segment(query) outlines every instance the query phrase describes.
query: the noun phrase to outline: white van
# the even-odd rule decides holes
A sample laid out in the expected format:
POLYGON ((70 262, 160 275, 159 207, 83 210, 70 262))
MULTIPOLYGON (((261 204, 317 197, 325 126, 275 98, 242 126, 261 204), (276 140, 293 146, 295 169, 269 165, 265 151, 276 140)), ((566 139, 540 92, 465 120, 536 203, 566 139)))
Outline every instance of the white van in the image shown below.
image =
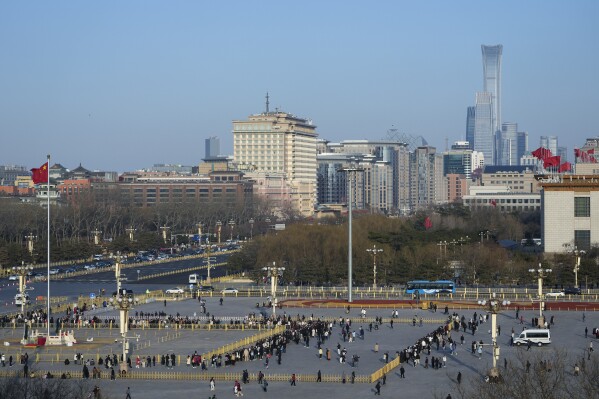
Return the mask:
MULTIPOLYGON (((23 303, 22 297, 20 293, 16 294, 14 299, 15 301, 15 305, 17 306, 21 306, 23 303)), ((28 294, 25 294, 25 305, 30 305, 30 299, 28 294)))
POLYGON ((193 274, 189 275, 188 283, 190 284, 197 284, 199 281, 200 276, 197 274, 193 274))
POLYGON ((539 346, 541 346, 544 344, 551 344, 550 329, 529 329, 521 332, 520 335, 514 338, 514 344, 519 346, 522 345, 526 345, 530 342, 539 346))

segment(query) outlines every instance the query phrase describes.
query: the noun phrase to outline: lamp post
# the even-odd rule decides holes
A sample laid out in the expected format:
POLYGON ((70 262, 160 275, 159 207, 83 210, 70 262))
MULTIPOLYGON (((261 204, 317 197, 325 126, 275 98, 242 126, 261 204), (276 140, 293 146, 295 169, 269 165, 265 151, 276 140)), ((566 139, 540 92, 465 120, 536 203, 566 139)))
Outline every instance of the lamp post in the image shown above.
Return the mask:
POLYGON ((126 290, 118 289, 116 297, 110 297, 110 304, 119 309, 120 321, 120 331, 122 342, 122 361, 120 367, 121 371, 127 370, 127 356, 129 349, 128 339, 132 338, 139 338, 138 336, 134 337, 127 337, 128 329, 128 313, 133 308, 134 302, 133 296, 127 294, 126 290))
POLYGON ((373 257, 373 288, 377 288, 377 281, 376 277, 377 275, 376 262, 376 258, 377 254, 383 252, 383 249, 377 249, 375 244, 372 248, 365 250, 370 253, 373 257))
POLYGON ((28 251, 31 257, 33 257, 34 245, 34 241, 37 237, 30 233, 29 235, 25 236, 25 237, 27 241, 27 245, 28 251))
POLYGON ((436 244, 439 246, 440 252, 440 257, 442 260, 442 258, 447 256, 447 245, 448 245, 447 241, 438 241, 440 242, 436 244))
POLYGON ((121 286, 121 259, 120 252, 117 252, 115 259, 115 263, 114 267, 115 273, 115 278, 117 286, 117 293, 120 292, 121 286))
POLYGON ((217 231, 217 241, 219 245, 221 242, 221 235, 222 223, 219 219, 216 223, 217 231))
POLYGON ((253 238, 253 226, 255 222, 253 218, 250 218, 249 222, 250 226, 250 240, 254 239, 253 238))
POLYGON ((536 276, 538 280, 538 296, 540 305, 539 310, 539 317, 538 326, 543 326, 544 324, 543 311, 544 307, 543 284, 543 279, 547 277, 552 271, 551 269, 543 269, 540 262, 538 269, 529 269, 529 272, 536 276))
POLYGON ((210 245, 208 245, 207 250, 207 256, 205 260, 204 261, 207 266, 207 273, 206 284, 209 285, 211 284, 211 273, 210 275, 211 267, 211 262, 216 262, 216 257, 211 257, 211 249, 210 245))
POLYGON ((491 313, 492 326, 491 327, 492 341, 492 345, 493 367, 489 375, 491 377, 499 378, 499 371, 497 367, 497 361, 500 355, 500 349, 497 343, 497 322, 496 320, 497 314, 502 308, 510 305, 510 301, 505 300, 501 301, 497 300, 494 292, 491 297, 488 301, 483 299, 478 301, 479 306, 480 306, 487 310, 487 312, 491 313))
POLYGON ((94 236, 94 243, 95 245, 99 245, 100 243, 100 235, 103 233, 97 229, 95 229, 95 230, 91 232, 94 236))
POLYGON ((202 243, 202 231, 203 223, 199 222, 195 224, 198 229, 198 235, 199 239, 198 244, 201 245, 202 243))
POLYGON ((229 220, 228 224, 230 228, 230 240, 232 243, 233 239, 233 232, 235 224, 236 224, 234 220, 232 219, 230 220, 229 220))
POLYGON ((580 269, 580 264, 582 255, 586 254, 586 251, 582 250, 578 250, 577 247, 573 247, 575 248, 571 251, 574 254, 575 258, 575 263, 573 271, 575 275, 575 287, 579 289, 578 278, 578 273, 580 269))
POLYGON ((136 229, 132 226, 126 229, 126 230, 129 235, 130 242, 133 242, 134 240, 134 233, 135 233, 137 229, 136 229))
POLYGON ((276 263, 273 260, 272 267, 265 267, 261 269, 267 272, 271 279, 271 297, 272 299, 273 317, 276 313, 276 308, 278 301, 276 294, 277 294, 277 289, 278 279, 283 273, 286 267, 276 267, 276 263))
POLYGON ((165 244, 167 244, 167 233, 170 229, 171 228, 165 225, 161 227, 160 228, 162 232, 162 235, 164 243, 165 244))
MULTIPOLYGON (((26 286, 25 279, 28 273, 30 273, 33 269, 33 265, 26 265, 22 262, 21 266, 16 266, 12 268, 14 273, 18 274, 19 278, 19 292, 21 303, 21 314, 23 315, 23 319, 26 320, 25 313, 25 305, 27 304, 28 298, 26 291, 26 286)), ((27 331, 27 320, 25 323, 22 343, 26 345, 28 336, 27 331)))

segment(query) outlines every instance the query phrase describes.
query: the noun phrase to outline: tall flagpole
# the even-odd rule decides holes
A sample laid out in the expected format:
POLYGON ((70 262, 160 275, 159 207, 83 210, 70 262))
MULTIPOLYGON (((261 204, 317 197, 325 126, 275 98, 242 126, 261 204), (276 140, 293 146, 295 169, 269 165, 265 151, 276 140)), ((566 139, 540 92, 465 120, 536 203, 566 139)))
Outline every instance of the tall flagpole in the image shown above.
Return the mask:
POLYGON ((49 172, 50 162, 50 153, 47 156, 47 334, 46 339, 48 343, 50 333, 50 176, 49 172))

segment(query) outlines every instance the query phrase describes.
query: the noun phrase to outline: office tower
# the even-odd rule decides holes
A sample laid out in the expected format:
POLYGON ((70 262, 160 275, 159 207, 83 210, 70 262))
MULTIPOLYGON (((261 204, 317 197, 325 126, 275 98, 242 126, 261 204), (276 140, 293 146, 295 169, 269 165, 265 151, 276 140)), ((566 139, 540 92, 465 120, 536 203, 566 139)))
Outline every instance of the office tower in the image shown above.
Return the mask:
MULTIPOLYGON (((282 111, 268 112, 268 107, 265 113, 250 115, 247 120, 242 121, 238 120, 233 121, 234 159, 240 169, 246 172, 248 178, 263 179, 262 183, 266 184, 264 179, 278 178, 283 186, 280 191, 289 193, 287 200, 294 210, 305 216, 313 215, 316 199, 316 153, 317 139, 316 126, 310 121, 282 111)), ((285 199, 281 197, 279 201, 282 207, 285 199)))
POLYGON ((466 140, 469 144, 469 148, 473 150, 474 142, 475 125, 476 107, 474 106, 469 106, 467 109, 466 132, 466 140))
POLYGON ((492 128, 494 133, 500 130, 501 126, 501 69, 502 45, 496 45, 492 46, 482 45, 483 77, 483 91, 491 94, 491 103, 493 104, 492 121, 492 128))
POLYGON ((437 155, 435 147, 427 146, 416 148, 410 155, 410 205, 412 210, 415 211, 426 208, 432 205, 447 202, 447 186, 446 181, 443 175, 443 158, 437 155))
POLYGON ((560 156, 560 162, 563 163, 568 161, 568 148, 564 146, 558 146, 557 149, 557 155, 560 156))
POLYGON ((213 136, 206 139, 205 140, 205 159, 209 159, 216 158, 220 155, 220 140, 217 136, 213 136))
POLYGON ((507 122, 502 124, 501 131, 496 134, 496 165, 518 165, 519 161, 518 152, 518 128, 517 123, 507 122))
POLYGON ((483 153, 486 164, 492 165, 496 162, 494 158, 495 152, 495 132, 493 129, 493 106, 491 93, 487 92, 476 92, 476 99, 475 121, 474 136, 474 140, 473 149, 483 153))
POLYGON ((443 173, 446 177, 449 174, 456 174, 465 176, 468 180, 472 178, 472 174, 476 169, 483 168, 484 164, 484 157, 482 153, 468 149, 463 146, 463 142, 455 142, 451 149, 443 154, 443 173))
POLYGON ((529 150, 528 143, 528 133, 526 132, 518 132, 517 135, 517 156, 519 164, 521 164, 520 161, 524 155, 525 156, 528 152, 529 150))
POLYGON ((558 140, 557 136, 541 136, 540 139, 540 146, 549 149, 553 155, 557 155, 558 149, 558 140))

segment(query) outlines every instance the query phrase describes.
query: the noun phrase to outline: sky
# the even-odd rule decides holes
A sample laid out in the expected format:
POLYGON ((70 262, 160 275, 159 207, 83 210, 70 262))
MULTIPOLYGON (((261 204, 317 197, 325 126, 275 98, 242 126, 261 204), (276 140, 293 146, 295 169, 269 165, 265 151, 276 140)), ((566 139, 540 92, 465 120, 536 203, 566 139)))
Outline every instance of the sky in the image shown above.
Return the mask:
POLYGON ((466 108, 474 103, 476 91, 483 90, 481 44, 502 44, 502 122, 518 122, 519 130, 529 132, 529 149, 537 149, 540 135, 557 135, 572 157, 573 148, 583 146, 585 138, 599 136, 599 128, 595 118, 599 108, 599 1, 398 1, 246 1, 173 1, 132 0, 92 2, 66 1, 3 1, 0 5, 0 163, 39 167, 50 153, 52 160, 72 169, 81 164, 91 170, 125 171, 149 167, 156 163, 197 165, 204 156, 204 140, 212 135, 220 138, 222 154, 233 154, 232 122, 265 110, 265 92, 270 92, 270 106, 313 120, 320 138, 332 141, 385 138, 389 129, 422 137, 442 151, 447 143, 465 139, 466 108))

